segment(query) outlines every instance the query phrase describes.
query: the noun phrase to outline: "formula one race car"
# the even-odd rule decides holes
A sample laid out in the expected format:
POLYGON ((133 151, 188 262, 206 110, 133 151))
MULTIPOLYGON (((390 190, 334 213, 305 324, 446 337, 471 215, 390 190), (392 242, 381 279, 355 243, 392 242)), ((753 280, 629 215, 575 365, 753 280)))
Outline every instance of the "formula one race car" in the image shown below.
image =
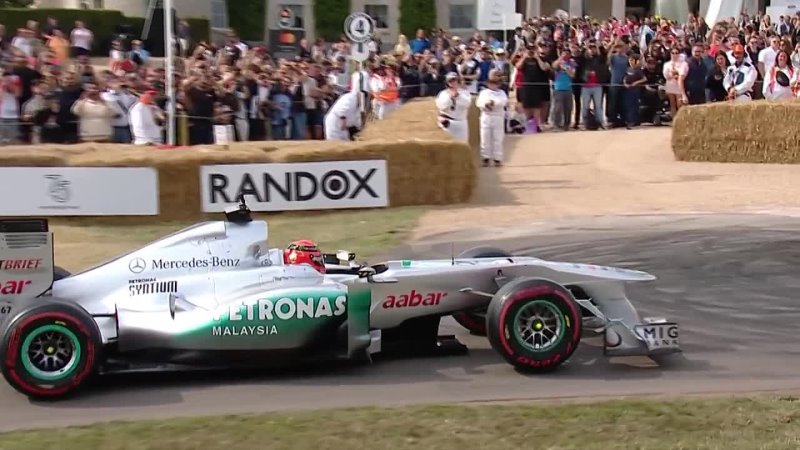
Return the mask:
POLYGON ((568 360, 580 342, 584 326, 604 335, 606 355, 652 355, 679 352, 678 326, 663 319, 641 319, 625 295, 625 283, 655 279, 647 273, 616 268, 547 261, 532 257, 496 256, 480 248, 465 256, 434 260, 396 260, 374 265, 355 264, 352 252, 322 253, 312 241, 297 241, 285 249, 269 248, 267 222, 253 220, 243 200, 239 206, 226 212, 226 221, 202 222, 75 275, 53 266, 53 235, 44 219, 0 220, 0 369, 11 386, 31 398, 52 399, 74 392, 96 374, 132 371, 182 370, 278 365, 309 360, 341 359, 371 362, 373 355, 404 347, 415 355, 448 347, 456 338, 438 336, 440 317, 457 314, 460 321, 487 335, 492 347, 513 367, 534 373, 552 370, 568 360))

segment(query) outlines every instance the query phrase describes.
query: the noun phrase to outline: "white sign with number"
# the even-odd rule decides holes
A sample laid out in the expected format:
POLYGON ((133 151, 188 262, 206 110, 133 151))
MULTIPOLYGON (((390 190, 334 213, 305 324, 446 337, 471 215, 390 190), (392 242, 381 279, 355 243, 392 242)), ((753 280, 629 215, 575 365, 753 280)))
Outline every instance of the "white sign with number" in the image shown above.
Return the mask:
POLYGON ((508 25, 504 23, 504 15, 516 13, 515 0, 478 0, 477 5, 477 30, 503 30, 508 25))
POLYGON ((354 42, 368 42, 373 37, 375 30, 375 23, 371 16, 361 12, 357 12, 352 14, 345 19, 344 30, 349 39, 354 42))
POLYGON ((351 51, 351 58, 355 61, 360 63, 366 61, 370 55, 370 51, 368 45, 364 43, 358 43, 352 44, 351 51))

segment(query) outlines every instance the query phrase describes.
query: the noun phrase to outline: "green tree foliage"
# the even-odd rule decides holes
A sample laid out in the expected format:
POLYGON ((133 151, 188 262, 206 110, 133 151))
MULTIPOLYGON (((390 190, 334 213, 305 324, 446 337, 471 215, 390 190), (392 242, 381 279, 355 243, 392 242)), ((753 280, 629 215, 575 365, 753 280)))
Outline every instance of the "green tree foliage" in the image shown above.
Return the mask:
POLYGON ((344 21, 351 11, 351 0, 315 0, 313 5, 316 24, 316 35, 328 41, 338 40, 344 33, 343 27, 344 21))
POLYGON ((266 14, 267 0, 227 0, 227 8, 229 27, 237 31, 243 40, 262 41, 264 38, 266 23, 266 14))
POLYGON ((429 32, 432 29, 436 27, 437 22, 435 1, 431 0, 401 0, 399 8, 400 10, 400 17, 399 21, 400 29, 400 33, 405 34, 409 40, 413 39, 417 29, 421 28, 429 32))

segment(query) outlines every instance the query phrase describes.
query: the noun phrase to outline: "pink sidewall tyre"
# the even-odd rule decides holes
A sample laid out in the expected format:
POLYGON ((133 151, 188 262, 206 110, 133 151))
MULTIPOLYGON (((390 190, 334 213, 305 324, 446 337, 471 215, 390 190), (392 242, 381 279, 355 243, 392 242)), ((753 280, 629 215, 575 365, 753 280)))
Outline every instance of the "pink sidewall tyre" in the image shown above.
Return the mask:
POLYGON ((521 278, 507 284, 497 292, 490 303, 487 313, 487 335, 491 345, 510 364, 522 372, 543 373, 554 370, 569 359, 579 345, 582 331, 582 313, 577 303, 569 291, 560 285, 548 280, 528 278, 521 278))
POLYGON ((84 386, 95 375, 101 356, 102 346, 100 333, 92 317, 82 309, 74 305, 59 303, 43 303, 27 310, 14 317, 6 327, 0 340, 0 365, 4 378, 14 389, 31 398, 39 400, 54 400, 68 396, 84 386))

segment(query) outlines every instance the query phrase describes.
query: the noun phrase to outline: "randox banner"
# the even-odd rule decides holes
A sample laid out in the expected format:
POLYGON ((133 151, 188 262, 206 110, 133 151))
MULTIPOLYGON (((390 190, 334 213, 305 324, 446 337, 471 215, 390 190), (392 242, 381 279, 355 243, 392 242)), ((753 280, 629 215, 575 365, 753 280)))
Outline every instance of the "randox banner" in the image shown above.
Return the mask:
POLYGON ((249 208, 254 211, 274 211, 385 207, 389 205, 386 160, 367 160, 363 161, 334 161, 299 163, 253 164, 201 166, 202 212, 223 212, 227 207, 236 205, 240 196, 244 193, 249 208))
POLYGON ((0 167, 0 190, 3 194, 0 204, 0 216, 146 216, 159 214, 159 191, 157 170, 152 168, 86 167, 0 167))

